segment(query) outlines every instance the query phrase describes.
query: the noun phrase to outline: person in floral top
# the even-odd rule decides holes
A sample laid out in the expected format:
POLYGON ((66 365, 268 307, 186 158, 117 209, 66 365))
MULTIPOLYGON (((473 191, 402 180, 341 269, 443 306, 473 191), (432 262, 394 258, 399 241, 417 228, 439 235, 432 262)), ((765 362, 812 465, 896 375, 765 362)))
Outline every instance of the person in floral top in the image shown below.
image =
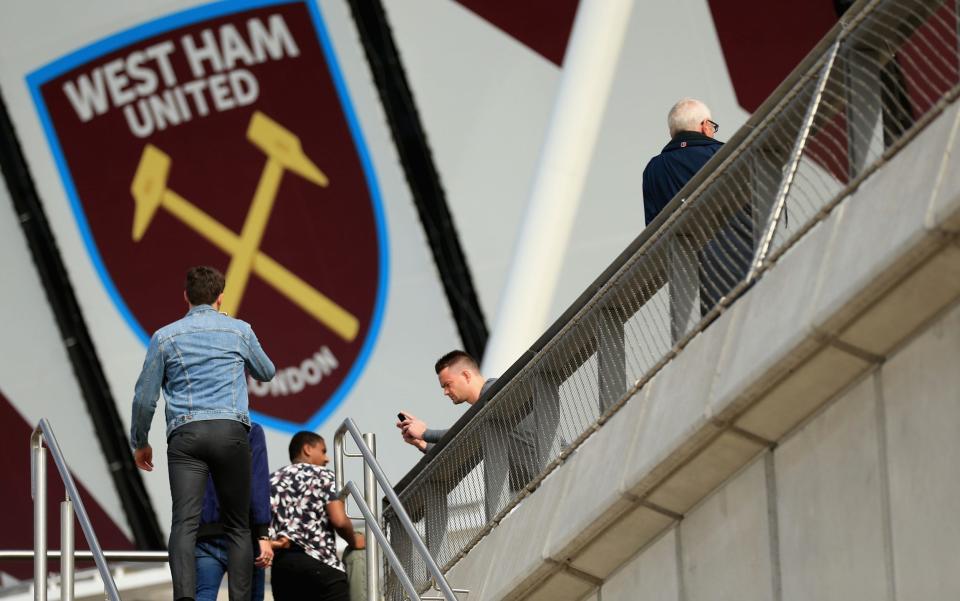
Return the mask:
POLYGON ((347 517, 343 501, 337 498, 334 473, 325 467, 328 463, 326 443, 322 437, 312 432, 302 431, 294 436, 289 446, 289 453, 292 464, 278 470, 271 475, 271 518, 270 535, 276 552, 273 562, 271 584, 275 601, 298 601, 308 598, 324 601, 349 601, 349 589, 344 567, 336 553, 335 531, 354 549, 364 549, 364 537, 354 532, 351 520, 347 517))

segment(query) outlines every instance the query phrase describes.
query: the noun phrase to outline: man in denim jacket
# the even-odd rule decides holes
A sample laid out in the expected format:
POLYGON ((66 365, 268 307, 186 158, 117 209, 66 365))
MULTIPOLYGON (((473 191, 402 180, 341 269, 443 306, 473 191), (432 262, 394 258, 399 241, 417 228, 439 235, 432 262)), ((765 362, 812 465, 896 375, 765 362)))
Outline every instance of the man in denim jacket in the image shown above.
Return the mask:
POLYGON ((249 601, 253 561, 248 520, 250 497, 251 454, 247 433, 250 426, 245 368, 259 381, 269 381, 276 371, 248 324, 219 313, 224 287, 224 276, 213 268, 201 266, 188 270, 184 297, 190 309, 185 317, 162 328, 152 335, 144 364, 136 385, 132 411, 131 442, 138 468, 152 472, 152 451, 147 438, 161 388, 164 394, 169 475, 173 508, 169 550, 175 600, 194 599, 196 590, 195 546, 207 476, 211 475, 221 504, 221 515, 228 544, 229 601, 249 601))

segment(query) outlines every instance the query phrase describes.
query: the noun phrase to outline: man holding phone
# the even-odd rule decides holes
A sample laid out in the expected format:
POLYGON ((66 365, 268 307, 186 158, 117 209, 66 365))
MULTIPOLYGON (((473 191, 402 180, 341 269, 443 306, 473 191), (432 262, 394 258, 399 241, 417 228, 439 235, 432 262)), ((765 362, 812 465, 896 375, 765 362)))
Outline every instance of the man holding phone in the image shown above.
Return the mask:
MULTIPOLYGON (((435 370, 443 393, 456 405, 464 403, 471 405, 477 402, 496 380, 495 378, 484 379, 480 372, 476 360, 464 351, 454 350, 442 356, 435 364, 435 370)), ((446 434, 447 429, 428 429, 427 424, 410 413, 405 411, 399 413, 396 426, 400 428, 404 441, 426 452, 446 434)))
MULTIPOLYGON (((495 378, 483 379, 477 361, 467 353, 461 350, 454 350, 442 356, 435 364, 435 371, 443 393, 456 405, 465 403, 471 405, 475 404, 494 385, 495 378)), ((537 456, 535 452, 535 438, 532 430, 523 420, 506 434, 510 465, 510 486, 513 491, 523 488, 530 479, 531 475, 540 469, 534 464, 537 456)), ((425 453, 447 433, 448 429, 430 429, 425 422, 408 412, 403 411, 398 414, 398 421, 396 425, 401 431, 404 441, 425 453)))

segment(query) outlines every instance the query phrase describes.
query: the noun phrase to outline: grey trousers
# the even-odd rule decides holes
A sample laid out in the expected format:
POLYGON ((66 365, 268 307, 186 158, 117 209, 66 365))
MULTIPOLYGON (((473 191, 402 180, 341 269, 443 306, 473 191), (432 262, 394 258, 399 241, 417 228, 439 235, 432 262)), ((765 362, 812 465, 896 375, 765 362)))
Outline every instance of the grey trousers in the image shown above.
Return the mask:
POLYGON ((172 522, 169 543, 170 566, 175 599, 194 599, 196 594, 195 546, 208 474, 212 477, 220 504, 220 513, 227 545, 228 561, 227 569, 230 601, 249 601, 251 592, 253 553, 250 541, 249 520, 251 457, 246 426, 240 422, 233 420, 193 421, 175 429, 169 438, 167 452, 172 501, 172 522))
POLYGON ((343 557, 343 562, 345 566, 349 587, 350 601, 367 601, 367 592, 366 551, 353 549, 352 547, 348 547, 345 551, 343 557))

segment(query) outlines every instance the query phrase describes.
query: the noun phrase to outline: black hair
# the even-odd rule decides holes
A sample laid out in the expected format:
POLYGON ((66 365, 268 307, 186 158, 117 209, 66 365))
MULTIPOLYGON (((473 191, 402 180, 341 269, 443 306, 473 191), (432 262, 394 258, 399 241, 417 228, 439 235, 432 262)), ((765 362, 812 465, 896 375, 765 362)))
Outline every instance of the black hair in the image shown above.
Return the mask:
POLYGON ((290 461, 293 462, 301 454, 302 450, 305 445, 315 445, 322 442, 325 442, 323 437, 311 431, 300 431, 293 436, 289 444, 288 451, 290 461))

